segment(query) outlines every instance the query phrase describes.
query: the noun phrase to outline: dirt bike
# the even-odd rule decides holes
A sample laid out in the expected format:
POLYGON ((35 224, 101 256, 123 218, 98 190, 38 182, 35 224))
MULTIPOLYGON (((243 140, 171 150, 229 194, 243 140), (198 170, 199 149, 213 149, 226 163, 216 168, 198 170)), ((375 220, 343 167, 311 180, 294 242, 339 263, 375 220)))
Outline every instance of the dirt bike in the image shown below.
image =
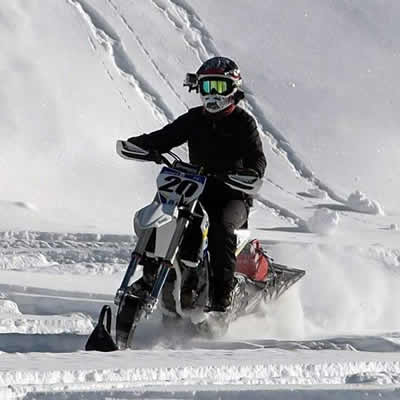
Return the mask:
MULTIPOLYGON (((136 212, 134 219, 134 229, 138 239, 122 282, 115 296, 114 303, 118 307, 115 330, 115 342, 111 334, 111 308, 106 305, 101 311, 98 323, 87 342, 85 350, 109 351, 126 349, 131 346, 136 327, 144 318, 148 318, 159 304, 164 318, 188 319, 200 333, 215 336, 224 334, 232 321, 255 310, 263 301, 267 302, 279 297, 305 274, 304 270, 291 268, 275 263, 263 250, 257 240, 250 240, 250 231, 246 229, 237 230, 237 262, 235 274, 236 285, 233 290, 231 306, 224 312, 214 312, 213 305, 212 269, 210 267, 210 255, 207 248, 207 235, 209 224, 207 213, 198 200, 210 176, 202 167, 183 162, 174 152, 168 152, 169 158, 153 151, 146 150, 126 141, 117 141, 117 153, 126 160, 151 161, 164 165, 157 178, 157 193, 150 204, 136 212), (184 251, 186 235, 190 229, 197 231, 198 242, 195 250, 188 258, 184 251), (143 285, 143 279, 138 281, 133 278, 139 266, 150 266, 154 274, 147 285, 143 285)), ((213 174, 213 178, 234 189, 250 194, 256 193, 261 185, 261 179, 247 171, 217 175, 213 174)))

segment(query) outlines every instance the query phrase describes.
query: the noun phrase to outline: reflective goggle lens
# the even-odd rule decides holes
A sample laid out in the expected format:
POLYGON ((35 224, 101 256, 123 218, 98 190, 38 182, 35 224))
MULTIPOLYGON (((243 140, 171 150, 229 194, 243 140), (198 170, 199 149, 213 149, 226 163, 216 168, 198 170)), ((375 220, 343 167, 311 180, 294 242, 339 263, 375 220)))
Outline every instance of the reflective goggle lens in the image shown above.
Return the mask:
POLYGON ((205 80, 201 80, 200 85, 201 93, 204 94, 210 94, 215 93, 223 95, 229 93, 231 90, 232 86, 228 80, 208 79, 203 79, 205 80))

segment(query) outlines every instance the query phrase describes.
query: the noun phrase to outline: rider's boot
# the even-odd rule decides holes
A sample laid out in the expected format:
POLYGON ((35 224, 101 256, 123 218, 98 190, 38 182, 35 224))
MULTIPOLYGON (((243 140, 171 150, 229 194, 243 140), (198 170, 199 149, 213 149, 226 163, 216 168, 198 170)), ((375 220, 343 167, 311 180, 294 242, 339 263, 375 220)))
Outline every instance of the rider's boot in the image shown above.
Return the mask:
POLYGON ((184 309, 188 309, 193 308, 198 297, 198 294, 196 290, 198 281, 198 278, 196 274, 193 270, 189 269, 186 272, 182 286, 181 293, 181 307, 184 309))
POLYGON ((237 280, 233 277, 232 279, 224 283, 221 288, 216 288, 214 296, 214 300, 212 308, 214 312, 215 311, 225 312, 232 305, 232 301, 234 296, 235 290, 238 284, 237 280))

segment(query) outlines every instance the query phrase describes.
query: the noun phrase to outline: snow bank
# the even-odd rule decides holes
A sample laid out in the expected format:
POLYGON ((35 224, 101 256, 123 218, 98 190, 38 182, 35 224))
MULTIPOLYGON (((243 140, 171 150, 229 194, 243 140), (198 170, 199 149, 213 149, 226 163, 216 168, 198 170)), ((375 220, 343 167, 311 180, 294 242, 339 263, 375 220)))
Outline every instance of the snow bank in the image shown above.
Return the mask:
POLYGON ((89 318, 83 314, 77 313, 62 315, 43 316, 35 315, 22 314, 19 309, 17 304, 10 300, 0 299, 0 334, 8 334, 12 333, 27 334, 75 334, 86 335, 90 334, 93 329, 93 325, 89 318))
POLYGON ((18 254, 0 255, 0 269, 5 270, 24 270, 28 269, 32 267, 39 267, 51 265, 43 254, 18 254))
POLYGON ((0 300, 0 315, 4 314, 21 315, 21 313, 18 308, 18 306, 15 302, 8 300, 0 300))
POLYGON ((400 272, 400 249, 393 249, 387 248, 381 245, 376 245, 369 248, 365 251, 362 249, 360 249, 360 252, 364 252, 370 257, 376 260, 383 265, 388 268, 394 271, 400 272))
POLYGON ((381 205, 377 202, 373 200, 368 199, 365 194, 357 190, 350 194, 347 200, 347 206, 353 210, 365 213, 377 215, 384 215, 384 211, 381 205))
POLYGON ((326 208, 323 208, 316 210, 314 214, 307 220, 306 225, 310 232, 315 233, 326 235, 332 234, 336 229, 338 225, 340 220, 339 215, 336 211, 332 211, 326 208))
POLYGON ((202 352, 201 358, 195 350, 183 351, 128 351, 109 354, 85 353, 63 354, 63 370, 58 369, 59 355, 32 353, 28 355, 1 354, 2 360, 7 370, 0 370, 0 388, 12 385, 16 390, 32 389, 32 385, 39 389, 47 385, 47 390, 60 391, 88 388, 106 389, 119 387, 140 388, 148 386, 183 386, 192 385, 207 386, 211 383, 220 385, 300 385, 362 383, 368 378, 368 383, 382 383, 382 371, 385 371, 385 384, 397 384, 400 374, 400 357, 395 353, 378 354, 374 353, 326 350, 315 352, 301 350, 295 351, 261 349, 251 350, 211 350, 202 352))
POLYGON ((133 237, 129 235, 98 234, 84 233, 80 234, 37 232, 26 231, 16 232, 8 231, 0 233, 0 270, 24 270, 61 273, 110 274, 121 271, 129 261, 131 252, 134 245, 133 237))
POLYGON ((0 321, 0 334, 8 334, 12 333, 25 334, 64 334, 89 335, 94 328, 92 323, 88 317, 80 313, 76 313, 65 315, 42 316, 21 314, 18 309, 17 304, 10 302, 9 309, 4 315, 0 309, 1 320, 0 321))

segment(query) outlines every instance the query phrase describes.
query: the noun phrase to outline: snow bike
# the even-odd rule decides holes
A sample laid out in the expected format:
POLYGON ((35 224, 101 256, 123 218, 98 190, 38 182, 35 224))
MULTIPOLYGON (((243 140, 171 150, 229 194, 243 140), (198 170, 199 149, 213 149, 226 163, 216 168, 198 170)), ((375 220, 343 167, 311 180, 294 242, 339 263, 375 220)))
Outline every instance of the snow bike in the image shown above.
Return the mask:
MULTIPOLYGON (((111 335, 111 308, 105 305, 100 314, 99 322, 86 343, 86 350, 111 351, 130 347, 138 323, 151 315, 159 303, 164 318, 170 320, 176 318, 190 320, 200 333, 214 336, 223 334, 234 320, 255 310, 262 301, 268 302, 279 297, 305 274, 303 270, 291 268, 275 263, 262 249, 257 240, 250 241, 250 232, 246 229, 236 230, 237 242, 237 264, 235 273, 236 285, 233 292, 232 304, 226 312, 215 312, 212 306, 213 302, 212 271, 210 267, 210 255, 207 250, 208 215, 199 201, 209 176, 205 173, 203 168, 184 162, 173 152, 168 153, 172 162, 165 156, 155 152, 145 150, 126 141, 117 141, 117 154, 126 159, 140 161, 151 161, 166 165, 161 170, 157 180, 158 189, 154 199, 149 205, 136 212, 134 219, 134 228, 138 239, 120 287, 117 291, 114 301, 118 309, 116 317, 115 342, 111 335), (185 256, 185 234, 194 227, 198 232, 198 245, 194 257, 185 256), (140 265, 152 265, 154 273, 150 284, 144 285, 143 279, 135 280, 134 275, 140 265), (104 318, 108 321, 104 327, 104 318)), ((236 173, 213 176, 230 187, 253 195, 261 185, 261 180, 257 177, 247 174, 236 173)))

